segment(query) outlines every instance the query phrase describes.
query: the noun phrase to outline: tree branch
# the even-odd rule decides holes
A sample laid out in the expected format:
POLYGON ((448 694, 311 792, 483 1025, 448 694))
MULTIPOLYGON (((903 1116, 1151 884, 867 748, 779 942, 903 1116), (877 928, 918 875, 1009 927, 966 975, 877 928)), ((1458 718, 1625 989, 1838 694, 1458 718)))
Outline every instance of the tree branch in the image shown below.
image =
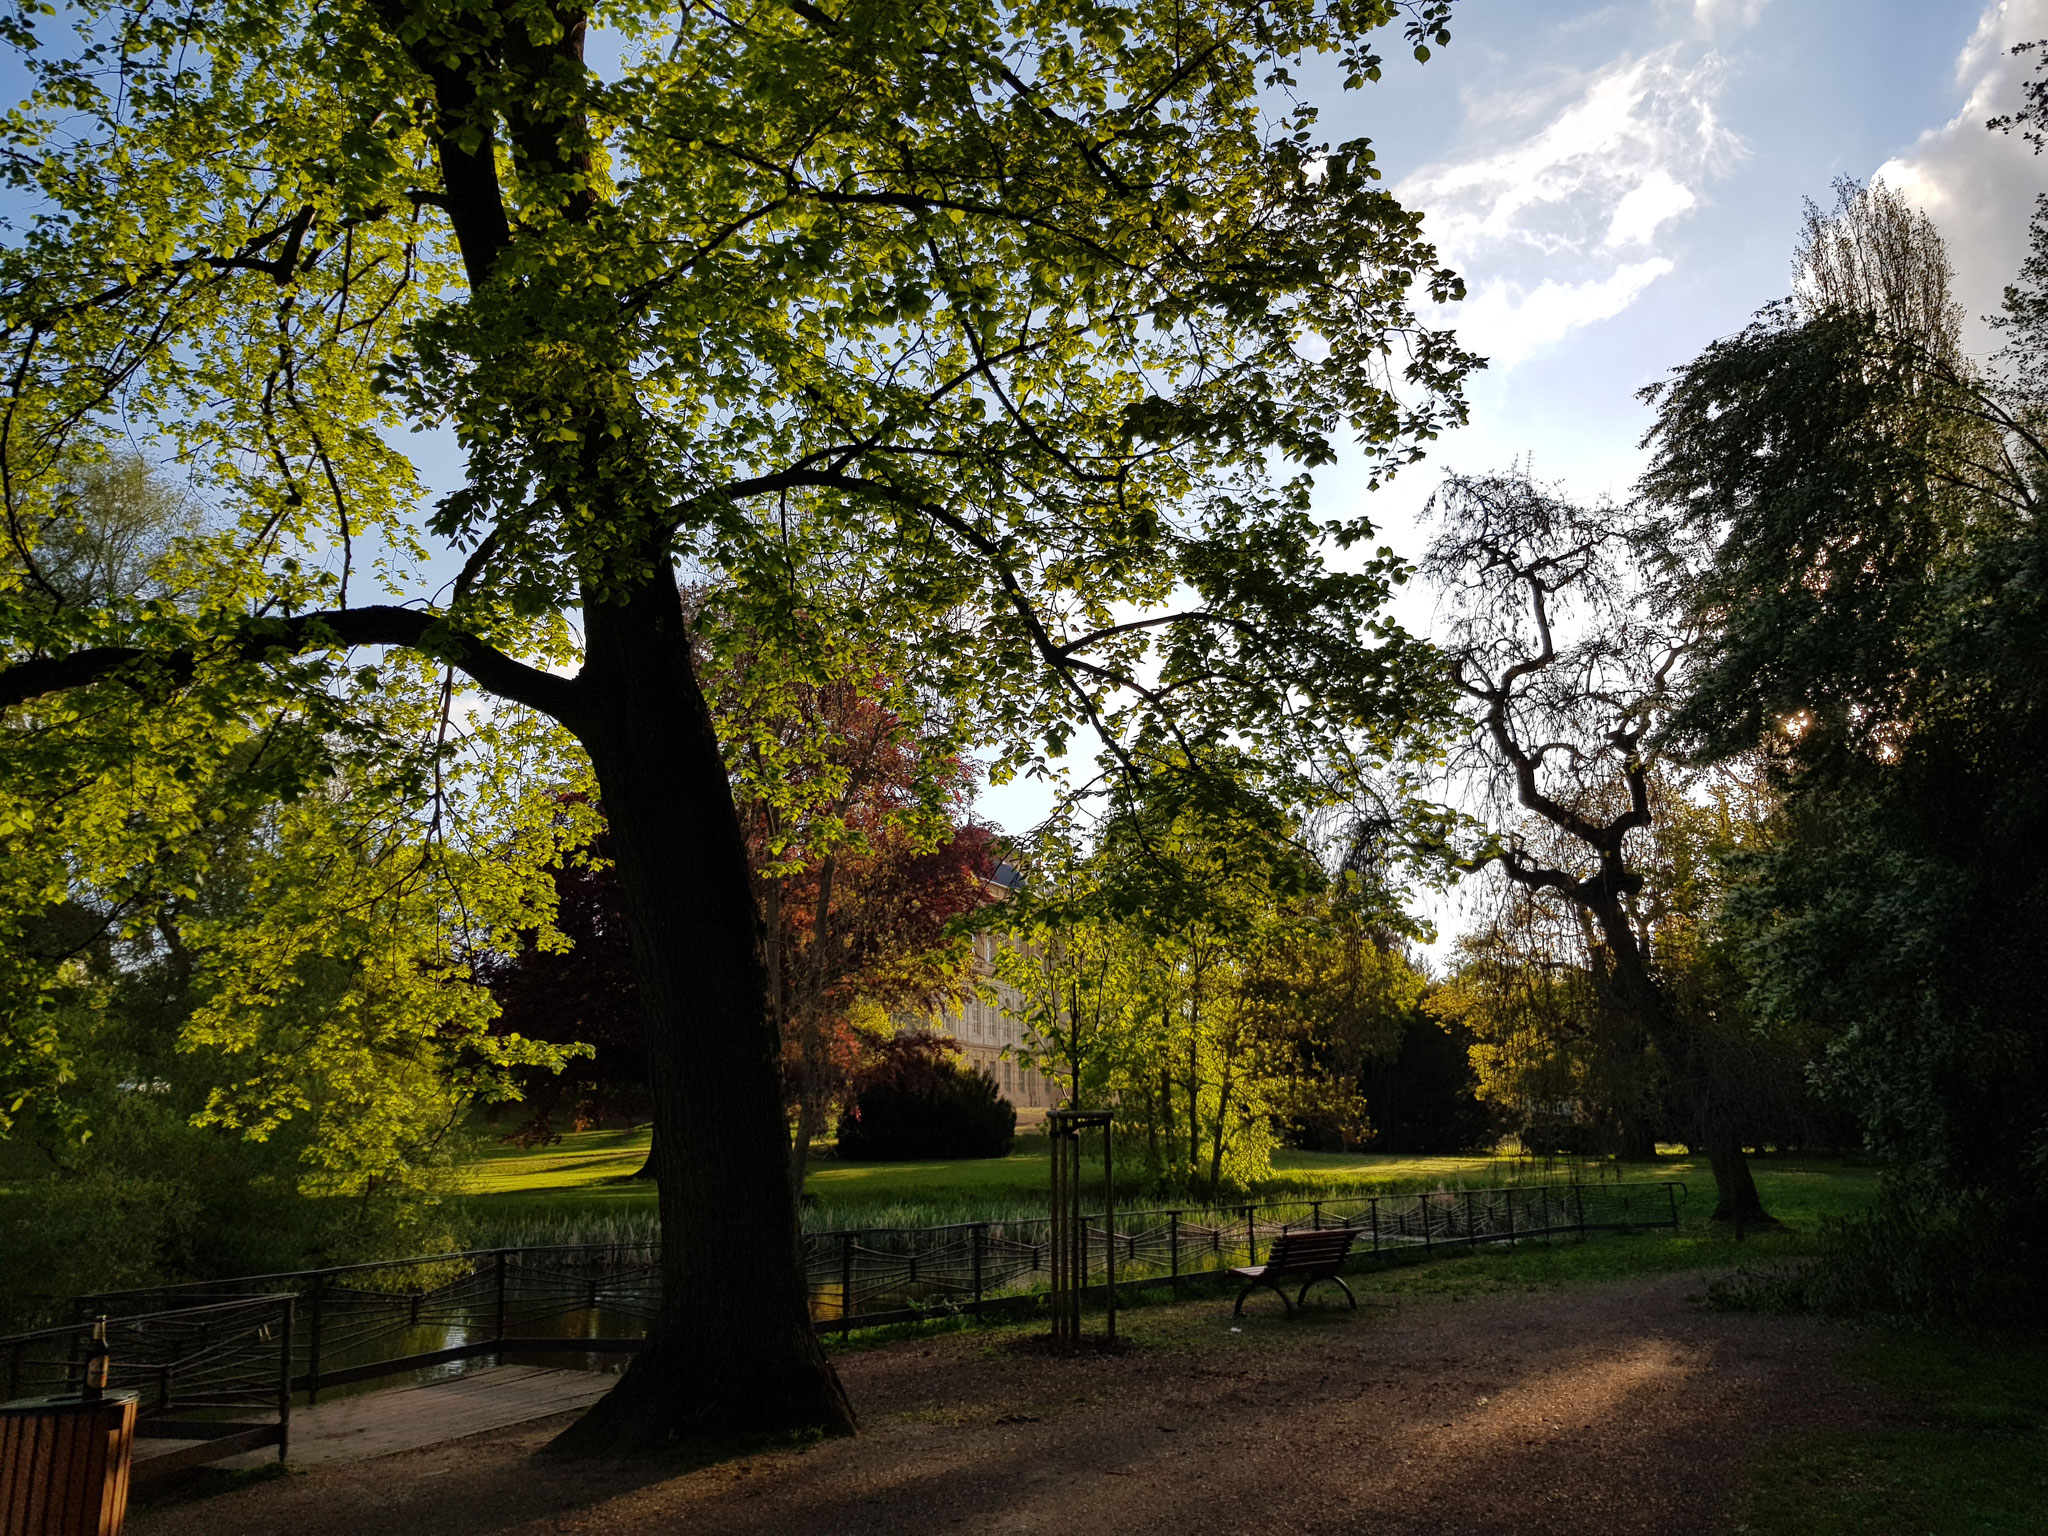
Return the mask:
MULTIPOLYGON (((224 648, 246 662, 258 663, 276 654, 377 645, 432 649, 489 692, 537 710, 574 729, 580 695, 575 680, 542 671, 516 659, 475 636, 445 629, 439 616, 417 609, 383 605, 247 621, 224 648)), ((182 683, 194 675, 203 657, 193 650, 155 651, 140 647, 109 646, 26 660, 0 669, 0 708, 104 681, 122 681, 141 668, 153 668, 182 683)))

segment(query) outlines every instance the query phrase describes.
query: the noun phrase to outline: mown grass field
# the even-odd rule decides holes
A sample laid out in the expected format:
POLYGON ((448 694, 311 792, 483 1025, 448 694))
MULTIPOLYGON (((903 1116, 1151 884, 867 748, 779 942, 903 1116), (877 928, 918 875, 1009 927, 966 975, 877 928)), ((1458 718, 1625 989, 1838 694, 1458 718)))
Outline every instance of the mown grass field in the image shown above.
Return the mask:
MULTIPOLYGON (((1876 1169, 1858 1160, 1770 1157, 1754 1163, 1764 1199, 1789 1230, 1736 1239, 1708 1225, 1714 1186, 1704 1159, 1669 1154, 1645 1163, 1548 1162, 1506 1155, 1433 1157, 1281 1151, 1272 1176, 1251 1197, 1282 1198, 1487 1186, 1572 1179, 1677 1180, 1686 1186, 1679 1231, 1630 1238, 1620 1245, 1533 1245, 1475 1255, 1471 1264, 1408 1273, 1403 1283, 1419 1289, 1541 1285, 1703 1265, 1765 1261, 1811 1253, 1822 1218, 1849 1214, 1874 1195, 1876 1169)), ((652 1229, 654 1186, 633 1178, 645 1159, 647 1133, 643 1130, 575 1132, 550 1148, 528 1149, 487 1142, 468 1167, 466 1206, 482 1242, 575 1241, 578 1235, 642 1235, 652 1229)), ((1048 1156, 1041 1138, 1023 1138, 1013 1154, 999 1159, 867 1164, 815 1162, 807 1181, 807 1224, 816 1227, 924 1224, 1030 1214, 1043 1209, 1049 1178, 1048 1156)), ((1118 1200, 1125 1207, 1179 1203, 1125 1183, 1118 1200)))

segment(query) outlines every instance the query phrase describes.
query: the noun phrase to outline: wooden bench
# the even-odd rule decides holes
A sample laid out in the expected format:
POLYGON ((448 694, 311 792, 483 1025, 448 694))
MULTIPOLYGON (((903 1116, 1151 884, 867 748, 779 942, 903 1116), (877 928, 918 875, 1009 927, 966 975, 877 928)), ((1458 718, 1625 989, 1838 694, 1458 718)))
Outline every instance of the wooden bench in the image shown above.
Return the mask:
POLYGON ((1269 1286, 1280 1296, 1290 1318, 1312 1284, 1330 1279, 1343 1290, 1353 1311, 1357 1306, 1356 1298, 1338 1273, 1350 1250, 1356 1233, 1349 1226, 1328 1229, 1285 1232, 1273 1241, 1265 1264, 1233 1268, 1228 1272, 1247 1281, 1239 1294, 1233 1315, 1241 1317, 1244 1301, 1257 1286, 1269 1286), (1299 1279, 1303 1282, 1294 1301, 1290 1302, 1281 1284, 1299 1279))

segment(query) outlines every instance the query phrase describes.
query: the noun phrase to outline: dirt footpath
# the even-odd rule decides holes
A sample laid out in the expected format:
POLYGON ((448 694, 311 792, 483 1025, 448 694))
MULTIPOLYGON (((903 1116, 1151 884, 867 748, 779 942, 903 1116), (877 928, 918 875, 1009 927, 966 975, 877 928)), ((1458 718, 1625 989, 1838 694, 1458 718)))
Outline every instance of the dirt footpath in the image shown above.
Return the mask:
POLYGON ((1227 1301, 1204 1300, 1125 1314, 1137 1347, 1122 1357, 1060 1358, 1014 1347, 1015 1333, 955 1335, 842 1356, 841 1369, 865 1423, 861 1436, 689 1470, 571 1464, 535 1455, 562 1419, 139 1513, 129 1528, 139 1536, 521 1536, 560 1533, 822 1536, 940 1532, 1113 1536, 1284 1531, 1362 1536, 1621 1536, 1727 1532, 1737 1518, 1746 1461, 1778 1437, 1804 1429, 1887 1421, 1884 1400, 1834 1368, 1847 1333, 1801 1321, 1709 1314, 1687 1303, 1702 1279, 1682 1275, 1589 1288, 1456 1301, 1367 1302, 1357 1314, 1323 1310, 1288 1324, 1269 1295, 1252 1301, 1261 1316, 1233 1325, 1227 1301))

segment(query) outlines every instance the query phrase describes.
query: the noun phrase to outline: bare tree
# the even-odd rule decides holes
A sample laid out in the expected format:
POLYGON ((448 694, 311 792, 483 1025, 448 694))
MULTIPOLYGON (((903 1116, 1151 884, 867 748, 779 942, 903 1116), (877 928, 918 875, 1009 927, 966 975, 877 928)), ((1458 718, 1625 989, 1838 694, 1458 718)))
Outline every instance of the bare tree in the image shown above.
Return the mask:
POLYGON ((1480 788, 1493 830, 1487 844, 1468 858, 1473 867, 1493 864, 1532 895, 1563 902, 1581 918, 1592 974, 1603 1005, 1632 1021, 1665 1061, 1690 1138, 1706 1147, 1720 1191, 1714 1218, 1747 1225, 1769 1224, 1743 1151, 1746 1118, 1727 1090, 1730 1077, 1712 1069, 1707 1041, 1694 1040, 1660 980, 1645 892, 1649 834, 1655 814, 1655 730, 1671 701, 1671 680, 1691 646, 1691 632, 1665 619, 1641 525, 1621 507, 1580 508, 1517 471, 1502 476, 1448 477, 1430 505, 1439 528, 1422 564, 1443 598, 1452 681, 1466 701, 1471 731, 1456 762, 1480 788))

